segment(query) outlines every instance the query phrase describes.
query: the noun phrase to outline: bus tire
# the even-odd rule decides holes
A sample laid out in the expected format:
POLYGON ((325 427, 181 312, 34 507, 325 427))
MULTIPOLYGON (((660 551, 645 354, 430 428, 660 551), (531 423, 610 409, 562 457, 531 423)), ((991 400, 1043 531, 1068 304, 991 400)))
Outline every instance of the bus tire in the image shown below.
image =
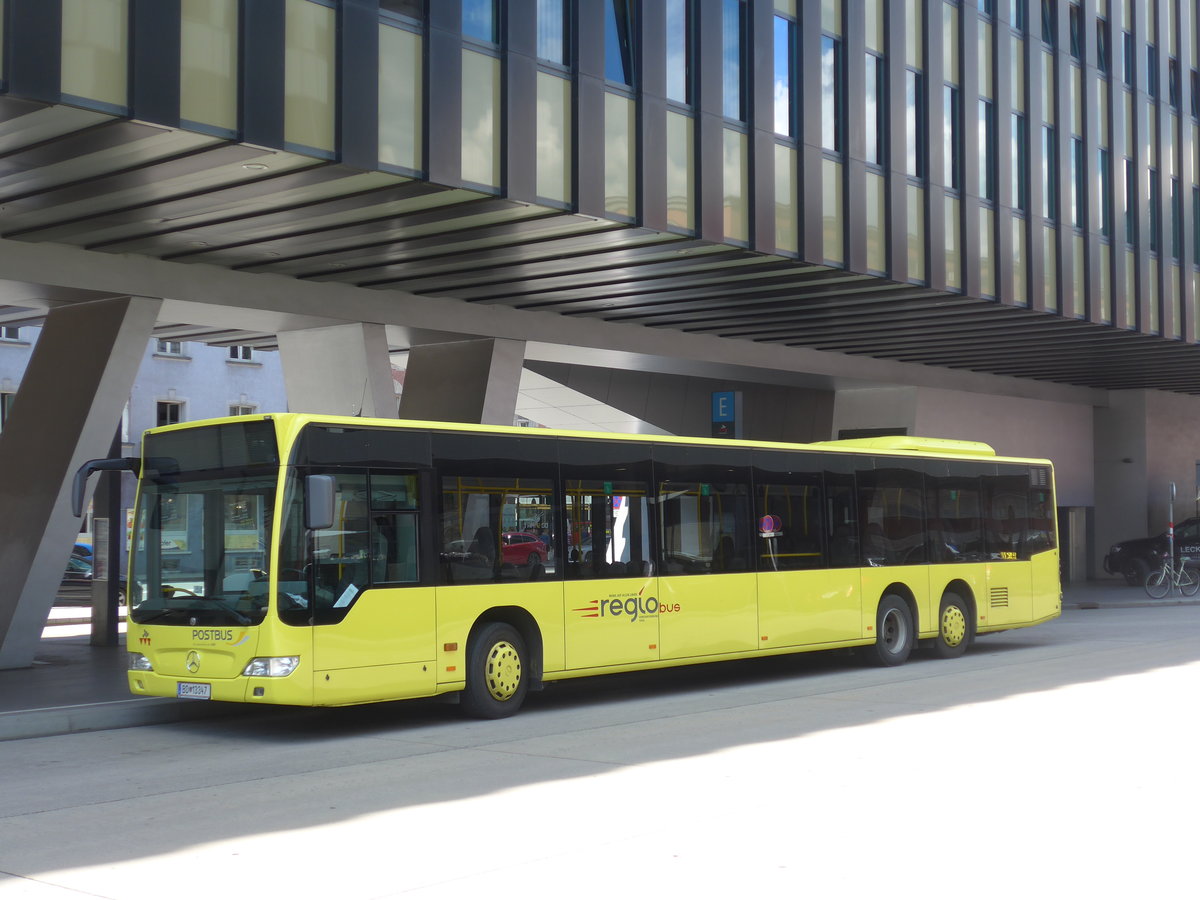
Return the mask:
POLYGON ((955 658, 964 654, 973 637, 972 618, 969 604, 956 594, 948 592, 942 596, 938 618, 939 630, 932 647, 934 656, 943 659, 955 658))
POLYGON ((530 672, 524 640, 516 628, 504 622, 492 622, 484 625, 471 639, 467 649, 467 671, 466 686, 460 697, 460 707, 466 715, 476 718, 495 719, 513 715, 518 711, 528 691, 530 672))
POLYGON ((864 654, 869 663, 879 666, 895 666, 903 664, 909 656, 914 644, 915 634, 912 616, 908 606, 902 598, 894 594, 888 594, 880 600, 877 610, 875 643, 864 648, 864 654))

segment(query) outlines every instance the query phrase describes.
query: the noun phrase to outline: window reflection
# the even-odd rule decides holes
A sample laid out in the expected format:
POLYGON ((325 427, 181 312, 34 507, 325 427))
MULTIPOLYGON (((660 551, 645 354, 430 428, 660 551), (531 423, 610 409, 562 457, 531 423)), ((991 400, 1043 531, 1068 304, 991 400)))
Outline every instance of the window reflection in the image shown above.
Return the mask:
POLYGON ((495 0, 462 0, 462 32, 463 36, 490 43, 498 43, 496 9, 495 0))
POLYGON ((633 13, 630 0, 606 0, 605 27, 605 77, 608 81, 629 86, 633 86, 633 13))
POLYGON ((666 9, 666 94, 668 99, 685 104, 691 102, 690 89, 690 67, 691 19, 688 0, 667 0, 666 9))
POLYGON ((795 24, 789 20, 777 15, 774 19, 774 109, 775 133, 794 137, 793 112, 793 102, 794 40, 795 24))

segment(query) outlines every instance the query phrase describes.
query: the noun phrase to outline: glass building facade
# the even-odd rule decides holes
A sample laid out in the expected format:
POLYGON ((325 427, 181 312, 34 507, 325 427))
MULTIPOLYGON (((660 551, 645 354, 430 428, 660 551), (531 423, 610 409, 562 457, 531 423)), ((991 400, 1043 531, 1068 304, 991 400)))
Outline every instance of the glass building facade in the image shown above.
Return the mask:
POLYGON ((1186 342, 1196 342, 1200 255, 1200 20, 1194 4, 1152 0, 594 0, 281 0, 277 3, 213 0, 138 5, 127 0, 8 1, 4 92, 106 116, 129 117, 207 139, 284 150, 299 159, 333 162, 471 197, 510 200, 509 217, 574 216, 742 250, 784 263, 856 274, 863 291, 899 284, 1186 342))

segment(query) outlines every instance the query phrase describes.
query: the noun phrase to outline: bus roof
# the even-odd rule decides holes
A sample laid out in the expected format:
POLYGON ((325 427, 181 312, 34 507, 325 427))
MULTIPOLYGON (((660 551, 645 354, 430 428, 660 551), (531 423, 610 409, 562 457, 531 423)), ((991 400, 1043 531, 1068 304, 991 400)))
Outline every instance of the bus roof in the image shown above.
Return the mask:
POLYGON ((517 435, 528 437, 554 437, 646 443, 653 442, 697 445, 840 452, 935 456, 947 458, 989 458, 998 461, 1023 462, 1041 465, 1052 465, 1046 458, 1000 457, 991 446, 982 442, 915 436, 888 436, 803 443, 721 438, 583 431, 442 421, 354 417, 305 413, 273 413, 238 417, 226 417, 175 424, 147 430, 148 434, 248 420, 277 420, 282 440, 289 442, 306 425, 323 425, 348 428, 396 428, 451 432, 474 432, 517 435))

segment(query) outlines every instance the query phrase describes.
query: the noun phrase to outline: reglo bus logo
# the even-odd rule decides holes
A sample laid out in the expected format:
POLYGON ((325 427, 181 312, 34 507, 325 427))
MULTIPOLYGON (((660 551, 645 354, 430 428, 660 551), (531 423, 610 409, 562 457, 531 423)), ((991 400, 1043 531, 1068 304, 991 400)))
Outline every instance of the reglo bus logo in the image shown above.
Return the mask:
POLYGON ((625 618, 632 623, 641 619, 655 617, 660 614, 680 612, 680 604, 661 603, 654 597, 642 597, 639 591, 639 595, 630 597, 622 594, 615 594, 592 602, 589 606, 572 610, 582 614, 582 618, 625 618))

